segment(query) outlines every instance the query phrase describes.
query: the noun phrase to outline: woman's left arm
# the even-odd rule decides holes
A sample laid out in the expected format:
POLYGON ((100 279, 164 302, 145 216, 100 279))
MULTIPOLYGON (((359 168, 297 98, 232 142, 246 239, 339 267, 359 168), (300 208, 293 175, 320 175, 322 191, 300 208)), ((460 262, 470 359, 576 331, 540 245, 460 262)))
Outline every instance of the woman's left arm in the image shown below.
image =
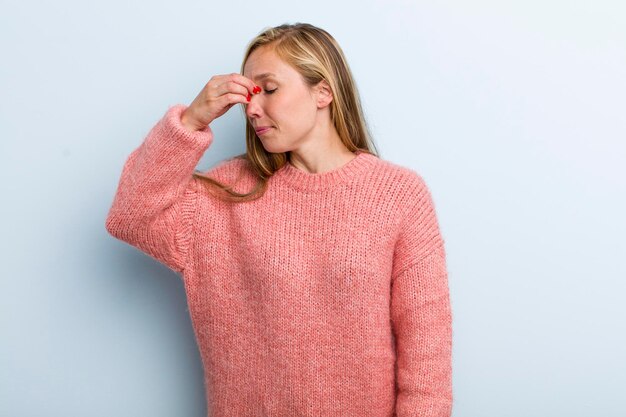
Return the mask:
POLYGON ((411 192, 410 208, 404 220, 396 246, 391 291, 391 316, 396 345, 397 363, 397 380, 396 417, 450 417, 452 409, 452 317, 449 294, 445 249, 431 195, 423 180, 420 176, 417 188, 411 192))

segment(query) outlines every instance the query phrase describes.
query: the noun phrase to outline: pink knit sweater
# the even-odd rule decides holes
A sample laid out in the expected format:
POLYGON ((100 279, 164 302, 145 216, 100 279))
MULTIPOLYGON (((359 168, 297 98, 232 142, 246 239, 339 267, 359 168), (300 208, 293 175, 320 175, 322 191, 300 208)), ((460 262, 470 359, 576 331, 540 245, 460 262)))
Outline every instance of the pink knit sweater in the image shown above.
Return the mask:
MULTIPOLYGON (((184 283, 192 323, 204 367, 206 396, 210 417, 296 417, 300 416, 357 417, 450 417, 452 405, 451 351, 452 329, 444 245, 430 192, 420 174, 363 152, 341 167, 313 175, 288 164, 271 176, 265 196, 253 202, 227 203, 210 194, 192 174, 214 137, 210 127, 198 132, 187 131, 179 120, 185 105, 172 105, 126 161, 105 227, 111 235, 137 248, 179 273, 184 283)), ((213 177, 227 183, 239 179, 234 189, 244 193, 256 183, 244 160, 227 158, 207 172, 213 177)))

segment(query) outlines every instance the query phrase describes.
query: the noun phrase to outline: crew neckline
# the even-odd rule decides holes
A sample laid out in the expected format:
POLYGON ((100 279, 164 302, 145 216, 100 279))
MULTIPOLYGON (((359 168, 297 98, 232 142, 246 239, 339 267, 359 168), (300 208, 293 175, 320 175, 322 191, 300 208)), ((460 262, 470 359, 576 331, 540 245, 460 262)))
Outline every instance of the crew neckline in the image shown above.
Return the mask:
POLYGON ((323 189, 348 182, 366 171, 373 166, 378 157, 369 153, 358 150, 354 152, 356 156, 346 163, 334 169, 320 173, 310 173, 297 168, 288 161, 273 175, 277 179, 293 188, 312 191, 323 189))

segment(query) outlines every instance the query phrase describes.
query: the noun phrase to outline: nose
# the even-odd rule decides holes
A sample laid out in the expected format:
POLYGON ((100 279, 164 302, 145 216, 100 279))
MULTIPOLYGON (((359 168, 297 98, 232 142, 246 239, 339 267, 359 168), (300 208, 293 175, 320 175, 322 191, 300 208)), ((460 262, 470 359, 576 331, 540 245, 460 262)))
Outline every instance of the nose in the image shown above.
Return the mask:
POLYGON ((260 105, 260 101, 261 97, 257 94, 252 94, 250 101, 246 104, 244 104, 245 110, 247 117, 251 119, 257 117, 257 118, 261 116, 262 110, 260 105))

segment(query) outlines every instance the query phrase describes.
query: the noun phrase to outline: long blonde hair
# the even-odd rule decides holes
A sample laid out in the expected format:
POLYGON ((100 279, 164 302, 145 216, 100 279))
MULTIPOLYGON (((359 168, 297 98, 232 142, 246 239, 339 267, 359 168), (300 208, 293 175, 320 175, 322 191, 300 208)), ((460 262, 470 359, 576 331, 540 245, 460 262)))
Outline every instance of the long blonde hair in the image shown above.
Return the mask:
MULTIPOLYGON (((329 84, 334 99, 330 103, 331 119, 344 145, 352 152, 358 150, 378 156, 362 108, 357 88, 346 59, 336 40, 326 31, 307 23, 282 24, 282 25, 265 29, 248 44, 241 67, 241 75, 251 53, 258 48, 264 46, 271 46, 273 51, 286 63, 290 65, 301 74, 306 84, 311 87, 324 80, 329 84)), ((233 190, 232 185, 227 185, 198 171, 192 174, 217 191, 220 197, 229 201, 248 201, 261 197, 267 188, 268 179, 289 160, 289 152, 279 153, 271 153, 266 151, 246 116, 246 153, 232 157, 246 160, 258 181, 254 189, 247 193, 239 193, 233 190)))

